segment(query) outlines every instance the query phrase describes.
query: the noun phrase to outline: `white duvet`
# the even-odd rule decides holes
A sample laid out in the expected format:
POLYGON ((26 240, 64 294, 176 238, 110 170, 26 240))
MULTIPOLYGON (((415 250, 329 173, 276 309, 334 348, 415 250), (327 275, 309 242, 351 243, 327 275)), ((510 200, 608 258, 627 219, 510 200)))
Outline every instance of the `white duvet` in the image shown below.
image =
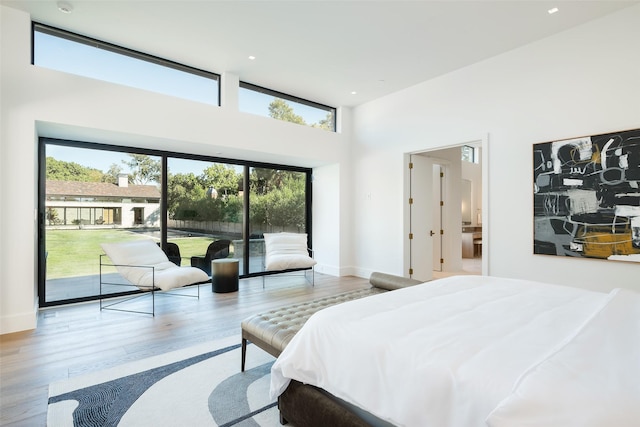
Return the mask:
MULTIPOLYGON (((616 390, 623 385, 624 392, 613 393, 618 400, 625 394, 623 412, 640 406, 637 384, 640 380, 638 312, 628 314, 621 329, 620 319, 596 322, 598 315, 622 295, 640 298, 632 292, 608 294, 532 282, 476 276, 460 276, 439 280, 330 307, 315 314, 287 346, 272 368, 271 391, 273 397, 283 392, 291 379, 317 386, 387 421, 400 426, 493 426, 568 426, 573 424, 541 418, 538 423, 527 424, 523 421, 539 411, 529 406, 532 399, 545 410, 560 405, 571 414, 579 407, 586 411, 590 410, 589 398, 597 397, 600 405, 609 406, 608 396, 598 394, 601 382, 581 379, 603 365, 607 367, 604 382, 615 371, 629 376, 631 380, 617 380, 607 385, 616 390), (598 332, 576 349, 572 343, 595 323, 603 323, 593 328, 617 329, 621 339, 611 343, 612 347, 591 363, 592 352, 587 350, 606 333, 598 332), (571 407, 573 388, 569 382, 575 382, 576 387, 592 387, 591 393, 571 407), (630 367, 619 363, 617 341, 626 341, 624 362, 637 361, 630 367), (565 383, 566 388, 556 388, 557 381, 565 383)), ((615 420, 628 419, 625 414, 615 420)))

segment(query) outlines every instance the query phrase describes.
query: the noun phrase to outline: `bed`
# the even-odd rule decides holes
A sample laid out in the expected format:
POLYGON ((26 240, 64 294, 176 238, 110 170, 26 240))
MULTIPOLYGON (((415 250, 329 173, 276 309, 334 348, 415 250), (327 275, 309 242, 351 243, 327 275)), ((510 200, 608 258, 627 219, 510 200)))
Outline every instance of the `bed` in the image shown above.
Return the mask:
POLYGON ((314 314, 287 346, 272 368, 271 394, 278 397, 282 420, 297 425, 377 425, 459 427, 482 426, 498 427, 515 426, 639 426, 640 415, 640 294, 630 290, 619 289, 606 293, 527 281, 478 276, 456 276, 333 306, 314 314))

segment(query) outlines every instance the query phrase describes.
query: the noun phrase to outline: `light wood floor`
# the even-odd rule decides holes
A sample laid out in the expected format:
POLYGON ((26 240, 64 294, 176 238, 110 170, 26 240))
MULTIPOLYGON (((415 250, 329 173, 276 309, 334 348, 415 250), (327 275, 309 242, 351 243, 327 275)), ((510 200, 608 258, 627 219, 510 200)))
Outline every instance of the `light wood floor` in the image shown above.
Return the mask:
POLYGON ((0 426, 46 426, 48 387, 50 382, 75 376, 228 336, 240 335, 240 321, 253 314, 292 303, 302 302, 329 295, 369 286, 367 280, 354 277, 337 278, 316 273, 314 288, 301 276, 274 276, 266 278, 266 289, 262 289, 262 278, 241 280, 239 293, 213 294, 210 286, 200 285, 200 299, 164 296, 156 298, 156 316, 106 311, 100 311, 97 302, 41 310, 38 316, 38 326, 36 330, 0 336, 0 426))

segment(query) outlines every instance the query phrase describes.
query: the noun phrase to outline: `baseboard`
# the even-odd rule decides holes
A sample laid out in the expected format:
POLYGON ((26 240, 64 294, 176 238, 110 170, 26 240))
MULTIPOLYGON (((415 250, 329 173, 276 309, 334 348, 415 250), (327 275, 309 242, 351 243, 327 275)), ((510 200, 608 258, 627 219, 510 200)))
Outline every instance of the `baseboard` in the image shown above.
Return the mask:
POLYGON ((326 265, 327 264, 317 264, 314 268, 315 272, 323 274, 331 275, 332 276, 339 277, 340 275, 340 270, 338 267, 326 265))
POLYGON ((0 316, 0 335, 36 329, 37 326, 38 310, 37 300, 33 311, 4 316, 0 316))
POLYGON ((353 266, 349 266, 340 268, 340 277, 347 276, 353 276, 368 279, 370 275, 374 270, 363 269, 353 266))
POLYGON ((318 273, 330 275, 336 277, 354 276, 363 278, 368 279, 372 271, 357 268, 352 266, 344 267, 331 266, 323 264, 317 264, 315 267, 315 271, 318 273))

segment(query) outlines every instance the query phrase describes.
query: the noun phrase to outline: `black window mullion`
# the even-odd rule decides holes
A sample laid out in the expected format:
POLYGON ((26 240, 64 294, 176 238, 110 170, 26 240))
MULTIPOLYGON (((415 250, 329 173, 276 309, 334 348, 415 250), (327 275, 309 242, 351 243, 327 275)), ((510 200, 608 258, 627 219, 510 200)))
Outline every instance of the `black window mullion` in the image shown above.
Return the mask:
POLYGON ((243 242, 245 249, 243 253, 243 274, 248 275, 250 271, 250 245, 250 185, 249 181, 250 173, 250 166, 245 164, 244 168, 243 191, 243 242))
POLYGON ((167 251, 167 238, 168 220, 167 209, 168 187, 168 157, 164 154, 161 158, 161 187, 160 210, 160 214, 162 219, 160 225, 161 241, 161 245, 163 250, 167 251))
MULTIPOLYGON (((217 158, 201 155, 195 155, 157 150, 57 139, 43 137, 39 138, 38 154, 39 163, 38 180, 38 197, 39 201, 38 216, 38 296, 40 307, 45 307, 86 301, 97 300, 98 296, 81 297, 64 300, 46 301, 46 148, 48 144, 55 145, 139 154, 160 157, 161 163, 161 188, 160 213, 161 217, 160 234, 161 244, 165 249, 168 236, 168 224, 167 219, 168 203, 168 162, 170 158, 202 160, 243 166, 243 233, 242 240, 246 249, 243 255, 243 271, 240 276, 248 277, 261 276, 260 272, 250 273, 250 200, 250 168, 264 168, 305 173, 306 177, 305 195, 306 209, 306 230, 311 248, 312 246, 312 220, 311 209, 312 193, 311 184, 312 180, 311 169, 302 167, 217 158)), ((122 223, 122 213, 115 209, 113 216, 113 224, 122 223)), ((70 207, 64 207, 62 211, 63 221, 66 223, 70 207)), ((75 219, 82 219, 82 214, 79 207, 74 207, 75 219)))

